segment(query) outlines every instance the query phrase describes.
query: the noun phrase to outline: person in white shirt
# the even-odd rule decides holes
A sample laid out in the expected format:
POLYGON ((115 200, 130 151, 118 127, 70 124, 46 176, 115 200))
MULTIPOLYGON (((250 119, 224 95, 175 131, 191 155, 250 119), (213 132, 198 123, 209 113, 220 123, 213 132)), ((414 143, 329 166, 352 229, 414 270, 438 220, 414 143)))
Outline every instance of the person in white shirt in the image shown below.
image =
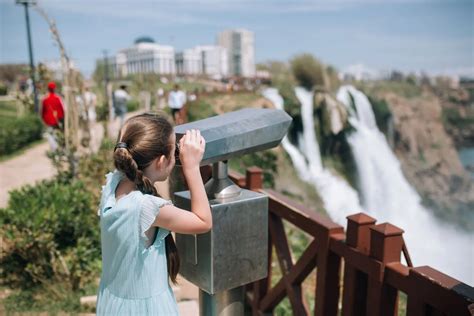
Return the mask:
POLYGON ((157 109, 159 110, 163 110, 165 108, 166 104, 165 97, 165 93, 164 89, 160 87, 157 91, 156 98, 157 109))
POLYGON ((97 97, 95 93, 91 92, 88 86, 85 86, 85 91, 83 95, 84 100, 87 111, 88 118, 90 122, 95 122, 96 120, 97 115, 96 113, 97 97))
POLYGON ((180 111, 184 108, 183 107, 186 102, 186 95, 183 91, 179 89, 179 85, 175 84, 173 90, 169 92, 168 99, 168 105, 171 110, 172 115, 176 124, 179 124, 183 123, 182 112, 180 111))
POLYGON ((120 119, 120 127, 122 127, 124 122, 125 116, 127 112, 127 103, 130 99, 130 97, 126 90, 126 86, 121 84, 120 89, 119 89, 114 92, 113 99, 113 104, 115 112, 115 115, 119 117, 120 119))

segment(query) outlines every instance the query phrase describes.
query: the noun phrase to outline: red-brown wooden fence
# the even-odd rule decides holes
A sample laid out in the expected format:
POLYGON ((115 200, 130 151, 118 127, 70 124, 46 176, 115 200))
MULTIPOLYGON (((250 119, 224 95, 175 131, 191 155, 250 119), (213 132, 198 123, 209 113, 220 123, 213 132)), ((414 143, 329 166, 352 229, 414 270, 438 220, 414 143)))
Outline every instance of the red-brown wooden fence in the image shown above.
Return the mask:
POLYGON ((269 274, 267 278, 258 281, 248 286, 247 301, 251 308, 253 315, 271 315, 276 306, 287 296, 294 315, 310 315, 310 309, 304 297, 302 282, 312 273, 316 273, 314 316, 334 316, 341 312, 343 316, 353 315, 390 316, 398 314, 399 290, 407 295, 407 316, 437 315, 470 316, 469 306, 473 309, 474 297, 473 288, 428 266, 412 267, 408 252, 403 239, 403 230, 389 223, 375 224, 377 220, 363 213, 349 215, 346 229, 330 220, 272 190, 262 188, 262 170, 254 167, 248 169, 246 176, 230 171, 230 176, 233 181, 242 187, 265 194, 269 197, 269 274), (305 232, 313 238, 298 260, 293 262, 290 249, 283 225, 285 220, 305 232), (272 265, 272 252, 274 248, 283 275, 275 285, 271 287, 272 265), (408 266, 401 262, 401 254, 405 256, 408 266))

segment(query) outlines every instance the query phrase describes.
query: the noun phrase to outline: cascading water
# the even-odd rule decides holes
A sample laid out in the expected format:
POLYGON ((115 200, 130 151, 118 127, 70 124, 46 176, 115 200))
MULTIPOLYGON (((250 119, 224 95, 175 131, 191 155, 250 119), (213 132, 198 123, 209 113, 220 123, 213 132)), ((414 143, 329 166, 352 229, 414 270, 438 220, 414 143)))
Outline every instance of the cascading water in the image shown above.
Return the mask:
MULTIPOLYGON (((357 193, 347 182, 340 178, 335 176, 322 167, 320 152, 316 137, 314 132, 313 109, 313 94, 303 88, 296 88, 295 92, 302 105, 303 129, 303 136, 298 140, 304 143, 299 145, 300 149, 295 146, 285 137, 282 141, 282 146, 289 155, 296 170, 301 179, 312 184, 319 193, 327 210, 330 214, 332 219, 341 224, 345 225, 347 215, 362 211, 359 201, 357 193)), ((266 88, 262 94, 274 104, 277 109, 284 110, 283 103, 283 99, 279 94, 277 89, 271 88, 266 88)))
POLYGON ((474 234, 458 231, 453 227, 439 221, 427 210, 421 204, 421 199, 405 178, 401 170, 399 162, 389 146, 384 135, 378 130, 371 105, 366 96, 360 91, 351 86, 342 86, 338 92, 337 97, 347 108, 349 112, 349 122, 356 129, 347 138, 356 163, 360 184, 361 199, 365 210, 380 222, 387 221, 405 229, 404 237, 415 265, 429 265, 463 281, 470 284, 474 284, 474 271, 473 267, 474 249, 473 245, 474 234), (353 100, 354 109, 352 105, 351 95, 353 100))

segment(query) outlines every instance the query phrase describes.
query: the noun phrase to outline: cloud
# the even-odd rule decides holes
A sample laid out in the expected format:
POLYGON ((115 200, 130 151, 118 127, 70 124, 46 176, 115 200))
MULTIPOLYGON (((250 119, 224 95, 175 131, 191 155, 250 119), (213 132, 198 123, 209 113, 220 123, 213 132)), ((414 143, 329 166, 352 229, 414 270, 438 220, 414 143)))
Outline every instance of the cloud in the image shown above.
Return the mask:
MULTIPOLYGON (((212 13, 221 12, 225 13, 254 11, 272 13, 315 12, 337 11, 351 8, 355 6, 366 5, 399 4, 403 3, 436 2, 432 0, 291 0, 172 0, 71 0, 67 1, 61 0, 37 0, 40 4, 48 8, 83 14, 97 14, 120 17, 134 17, 139 16, 145 18, 159 18, 180 23, 202 23, 207 20, 194 16, 193 12, 212 13)), ((0 0, 0 3, 8 1, 6 0, 0 0)))

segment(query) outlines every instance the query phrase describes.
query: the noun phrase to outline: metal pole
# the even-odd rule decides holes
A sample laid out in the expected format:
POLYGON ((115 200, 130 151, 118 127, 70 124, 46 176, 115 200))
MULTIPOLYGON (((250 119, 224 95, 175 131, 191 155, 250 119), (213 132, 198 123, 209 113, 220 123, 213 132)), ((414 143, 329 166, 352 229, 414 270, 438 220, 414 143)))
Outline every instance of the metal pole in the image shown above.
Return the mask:
POLYGON ((236 288, 224 291, 218 292, 212 295, 200 289, 199 292, 199 304, 200 308, 199 315, 202 316, 244 316, 244 285, 236 288))
POLYGON ((109 80, 108 75, 109 74, 108 67, 108 61, 107 50, 105 50, 103 51, 104 57, 104 72, 105 90, 105 103, 108 107, 108 84, 109 80))
POLYGON ((30 65, 30 69, 33 87, 34 101, 34 108, 36 113, 40 112, 39 111, 38 97, 36 83, 36 75, 34 63, 32 46, 31 35, 29 17, 28 7, 28 3, 26 2, 21 4, 24 4, 27 29, 27 33, 29 52, 30 65))
MULTIPOLYGON (((232 289, 220 291, 214 294, 210 294, 200 289, 199 292, 199 296, 200 316, 243 316, 245 304, 244 286, 240 286, 232 289)), ((220 161, 212 165, 212 179, 207 185, 207 194, 214 198, 221 199, 231 198, 237 196, 242 190, 228 178, 228 166, 227 161, 220 161)))

